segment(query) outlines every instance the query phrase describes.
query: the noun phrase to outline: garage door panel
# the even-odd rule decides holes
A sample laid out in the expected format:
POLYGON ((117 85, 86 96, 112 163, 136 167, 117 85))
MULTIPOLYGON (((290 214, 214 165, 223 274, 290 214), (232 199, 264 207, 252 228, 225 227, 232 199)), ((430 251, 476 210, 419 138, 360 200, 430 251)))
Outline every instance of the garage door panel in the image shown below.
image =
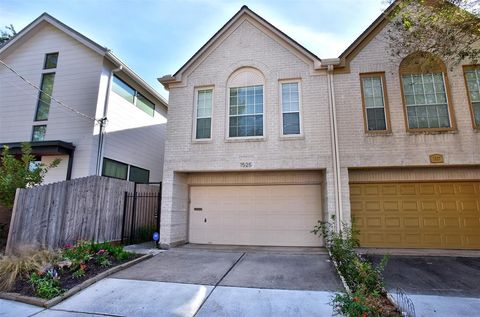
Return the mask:
POLYGON ((412 228, 416 229, 420 227, 420 221, 418 217, 405 217, 403 218, 403 222, 404 228, 412 229, 410 228, 412 228))
POLYGON ((438 218, 430 217, 424 217, 422 218, 423 222, 423 227, 429 229, 427 228, 434 229, 438 229, 440 226, 440 221, 438 218))
POLYGON ((420 201, 420 204, 422 212, 436 212, 438 209, 437 202, 434 200, 431 200, 427 201, 420 201))
POLYGON ((360 239, 361 245, 371 247, 402 247, 425 248, 455 248, 480 249, 480 182, 472 182, 467 182, 391 183, 361 184, 352 184, 356 194, 351 196, 352 216, 355 220, 355 227, 360 230, 360 239), (372 187, 376 189, 377 196, 373 195, 372 187), (365 194, 365 188, 369 189, 369 195, 365 194))
POLYGON ((383 210, 387 212, 399 212, 400 210, 398 201, 384 201, 383 204, 383 210))
POLYGON ((414 184, 403 184, 399 185, 399 194, 402 195, 415 195, 417 191, 416 185, 414 184))
POLYGON ((380 212, 382 210, 381 205, 382 204, 378 201, 368 201, 366 202, 365 203, 365 209, 370 212, 380 212))
POLYGON ((401 224, 401 218, 399 217, 386 217, 385 219, 385 223, 386 227, 391 228, 399 228, 401 224))
POLYGON ((443 184, 438 184, 439 192, 440 194, 445 195, 455 195, 455 184, 450 183, 447 183, 443 184))
POLYGON ((436 194, 435 185, 433 184, 419 184, 418 186, 419 194, 422 195, 434 195, 436 194))
POLYGON ((402 201, 402 211, 417 211, 418 209, 418 202, 416 201, 410 201, 406 200, 408 201, 402 201))
POLYGON ((195 243, 229 244, 242 245, 314 246, 321 246, 321 239, 310 232, 318 220, 322 219, 321 210, 322 202, 320 185, 264 185, 260 186, 192 186, 190 192, 191 207, 190 205, 189 238, 190 242, 195 243), (201 207, 200 217, 193 207, 201 207))

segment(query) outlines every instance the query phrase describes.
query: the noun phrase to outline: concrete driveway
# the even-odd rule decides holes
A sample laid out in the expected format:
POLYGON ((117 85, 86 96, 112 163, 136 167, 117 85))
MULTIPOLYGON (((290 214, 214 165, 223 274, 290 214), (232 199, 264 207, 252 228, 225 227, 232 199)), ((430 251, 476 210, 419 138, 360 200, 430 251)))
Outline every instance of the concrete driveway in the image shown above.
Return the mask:
MULTIPOLYGON (((471 316, 478 315, 478 309, 480 305, 480 258, 476 257, 419 256, 390 256, 384 274, 386 287, 395 298, 398 288, 402 289, 413 302, 417 317, 424 316, 471 316)), ((380 262, 381 256, 369 256, 376 263, 380 262)))
MULTIPOLYGON (((341 290, 341 284, 327 255, 316 252, 266 252, 202 250, 178 248, 167 251, 101 281, 48 310, 38 310, 32 314, 26 310, 25 314, 18 314, 19 310, 11 316, 97 316, 237 316, 332 316, 333 310, 329 303, 335 291, 341 290)), ((5 307, 0 300, 0 308, 5 307)))

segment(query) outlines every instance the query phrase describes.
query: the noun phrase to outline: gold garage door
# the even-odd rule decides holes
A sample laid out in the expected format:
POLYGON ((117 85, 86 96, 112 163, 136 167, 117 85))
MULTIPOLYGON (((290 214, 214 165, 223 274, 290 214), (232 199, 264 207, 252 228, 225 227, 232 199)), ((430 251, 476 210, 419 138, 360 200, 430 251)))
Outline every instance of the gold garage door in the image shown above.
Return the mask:
POLYGON ((365 247, 424 248, 480 249, 480 182, 413 182, 411 183, 384 183, 350 184, 351 208, 356 227, 360 232, 360 244, 365 247))

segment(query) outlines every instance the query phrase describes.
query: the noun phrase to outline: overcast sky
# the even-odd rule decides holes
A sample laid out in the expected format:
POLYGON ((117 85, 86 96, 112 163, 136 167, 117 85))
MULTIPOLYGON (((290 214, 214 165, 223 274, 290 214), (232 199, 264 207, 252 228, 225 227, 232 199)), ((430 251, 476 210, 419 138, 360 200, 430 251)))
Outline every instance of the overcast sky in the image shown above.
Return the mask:
POLYGON ((164 96, 168 96, 156 79, 164 75, 174 73, 222 26, 245 4, 251 9, 321 58, 338 57, 381 13, 385 7, 384 0, 268 0, 262 1, 178 0, 0 0, 0 27, 11 24, 19 31, 45 11, 103 46, 107 47, 164 96))

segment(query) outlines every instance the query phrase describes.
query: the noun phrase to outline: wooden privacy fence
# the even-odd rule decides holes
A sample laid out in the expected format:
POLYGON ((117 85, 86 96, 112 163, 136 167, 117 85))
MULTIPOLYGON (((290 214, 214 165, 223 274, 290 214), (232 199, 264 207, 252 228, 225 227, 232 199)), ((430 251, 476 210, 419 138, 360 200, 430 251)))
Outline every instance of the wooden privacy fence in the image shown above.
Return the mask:
MULTIPOLYGON (((30 248, 35 249, 46 248, 55 249, 78 240, 93 240, 99 242, 121 240, 125 192, 133 192, 134 184, 133 182, 98 176, 87 177, 24 189, 18 189, 16 194, 11 221, 6 251, 8 254, 17 253, 23 249, 30 248)), ((160 187, 138 184, 136 190, 146 193, 158 193, 160 187)))

